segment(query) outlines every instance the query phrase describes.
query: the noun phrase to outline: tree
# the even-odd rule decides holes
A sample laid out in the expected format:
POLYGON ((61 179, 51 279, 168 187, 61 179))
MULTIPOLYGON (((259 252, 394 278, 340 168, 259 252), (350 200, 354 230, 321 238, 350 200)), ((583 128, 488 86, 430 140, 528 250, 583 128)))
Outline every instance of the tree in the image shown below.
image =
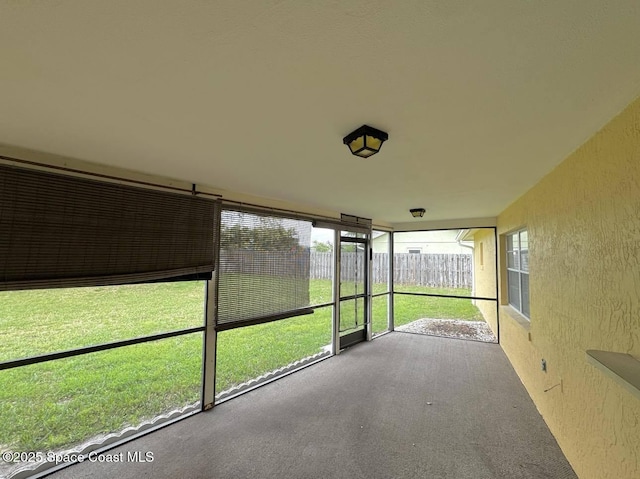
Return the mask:
POLYGON ((313 241, 312 249, 315 251, 320 253, 331 252, 333 251, 333 246, 330 241, 325 242, 321 242, 317 240, 313 241))
POLYGON ((261 217, 257 225, 246 226, 238 223, 230 226, 222 224, 221 229, 221 247, 224 249, 242 249, 262 251, 289 251, 296 250, 301 248, 295 228, 285 228, 279 219, 261 217))

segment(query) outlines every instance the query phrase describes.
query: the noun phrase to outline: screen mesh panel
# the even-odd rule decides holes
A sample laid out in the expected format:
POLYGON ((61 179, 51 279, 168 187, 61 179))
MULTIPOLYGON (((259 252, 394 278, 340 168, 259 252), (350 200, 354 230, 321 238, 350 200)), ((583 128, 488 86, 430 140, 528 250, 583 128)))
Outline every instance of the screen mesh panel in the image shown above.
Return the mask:
POLYGON ((260 213, 224 209, 221 214, 218 310, 218 329, 224 329, 289 317, 304 311, 305 315, 308 311, 301 309, 309 306, 310 242, 312 225, 310 221, 278 217, 260 213))
POLYGON ((364 327, 365 319, 365 299, 361 297, 353 299, 340 301, 340 322, 339 329, 340 333, 364 327))
POLYGON ((342 298, 350 296, 365 294, 365 270, 366 252, 363 245, 356 243, 349 243, 341 242, 341 254, 340 295, 342 298))
POLYGON ((214 238, 217 202, 193 196, 188 196, 9 166, 0 164, 0 290, 106 285, 150 281, 183 276, 208 276, 214 268, 214 238))

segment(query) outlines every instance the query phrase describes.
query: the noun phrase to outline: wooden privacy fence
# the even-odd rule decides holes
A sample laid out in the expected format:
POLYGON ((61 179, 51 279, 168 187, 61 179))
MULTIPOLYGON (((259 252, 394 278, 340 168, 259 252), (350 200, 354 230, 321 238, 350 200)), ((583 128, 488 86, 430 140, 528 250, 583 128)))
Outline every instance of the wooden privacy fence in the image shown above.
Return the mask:
POLYGON ((400 284, 447 288, 472 288, 472 256, 463 254, 412 254, 404 253, 394 255, 394 283, 400 284))
MULTIPOLYGON (((464 254, 425 254, 395 253, 394 258, 394 282, 398 284, 426 286, 433 287, 472 288, 472 256, 464 254)), ((333 267, 333 254, 329 252, 325 253, 311 252, 310 261, 310 279, 331 279, 333 267)), ((387 253, 373 253, 372 274, 374 283, 386 283, 389 265, 389 258, 387 253)), ((344 276, 344 273, 356 271, 356 261, 362 261, 362 255, 356 260, 356 253, 343 253, 342 260, 343 280, 355 280, 355 277, 344 276)))

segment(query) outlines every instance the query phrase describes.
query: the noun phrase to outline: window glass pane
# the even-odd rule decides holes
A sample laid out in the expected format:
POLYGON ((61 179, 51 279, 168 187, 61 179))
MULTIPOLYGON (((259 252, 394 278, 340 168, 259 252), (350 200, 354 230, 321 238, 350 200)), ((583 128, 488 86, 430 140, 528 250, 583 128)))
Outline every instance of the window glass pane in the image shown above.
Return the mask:
POLYGON ((521 271, 529 272, 529 254, 528 250, 522 250, 521 253, 521 263, 520 267, 521 271))
POLYGON ((509 304, 513 305, 516 309, 520 310, 520 286, 519 281, 520 281, 518 272, 508 271, 508 292, 509 304))
MULTIPOLYGON (((151 421, 161 414, 188 407, 190 412, 200 408, 203 336, 201 332, 186 335, 0 371, 0 442, 3 450, 24 451, 64 451, 93 439, 97 441, 111 433, 119 433, 127 427, 137 427, 144 421, 151 421)), ((11 465, 0 462, 0 477, 10 476, 11 465)))
POLYGON ((216 380, 216 398, 229 394, 228 390, 295 362, 314 355, 324 353, 329 354, 331 340, 332 306, 315 309, 313 314, 219 332, 217 337, 216 380))
POLYGON ((528 239, 528 235, 527 231, 522 231, 520 234, 520 239, 521 261, 521 271, 529 271, 529 262, 528 239))
POLYGON ((202 326, 204 322, 204 281, 187 281, 183 282, 140 284, 116 286, 50 289, 46 290, 12 291, 0 292, 0 360, 9 360, 72 349, 186 328, 202 326))
POLYGON ((520 249, 527 249, 528 241, 528 234, 527 230, 521 230, 519 234, 520 245, 520 249))
POLYGON ((507 249, 508 251, 512 251, 518 249, 518 235, 516 232, 515 234, 511 234, 507 235, 507 249))
POLYGON ((522 290, 522 306, 521 311, 524 315, 528 317, 530 316, 529 301, 529 274, 521 274, 522 290))
POLYGON ((507 252, 507 267, 510 269, 519 269, 519 256, 517 251, 513 251, 511 252, 507 252))

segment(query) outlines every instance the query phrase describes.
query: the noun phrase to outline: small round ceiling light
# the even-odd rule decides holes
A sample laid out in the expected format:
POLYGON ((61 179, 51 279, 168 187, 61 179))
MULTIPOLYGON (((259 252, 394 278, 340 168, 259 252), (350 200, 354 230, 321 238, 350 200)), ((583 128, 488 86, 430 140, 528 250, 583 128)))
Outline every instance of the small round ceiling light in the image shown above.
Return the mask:
POLYGON ((426 210, 423 208, 412 208, 414 209, 410 209, 410 212, 414 218, 423 217, 426 210))
POLYGON ((343 143, 348 146, 352 154, 363 158, 367 158, 379 152, 383 142, 388 139, 388 134, 385 132, 369 126, 368 125, 364 125, 343 138, 343 143))

